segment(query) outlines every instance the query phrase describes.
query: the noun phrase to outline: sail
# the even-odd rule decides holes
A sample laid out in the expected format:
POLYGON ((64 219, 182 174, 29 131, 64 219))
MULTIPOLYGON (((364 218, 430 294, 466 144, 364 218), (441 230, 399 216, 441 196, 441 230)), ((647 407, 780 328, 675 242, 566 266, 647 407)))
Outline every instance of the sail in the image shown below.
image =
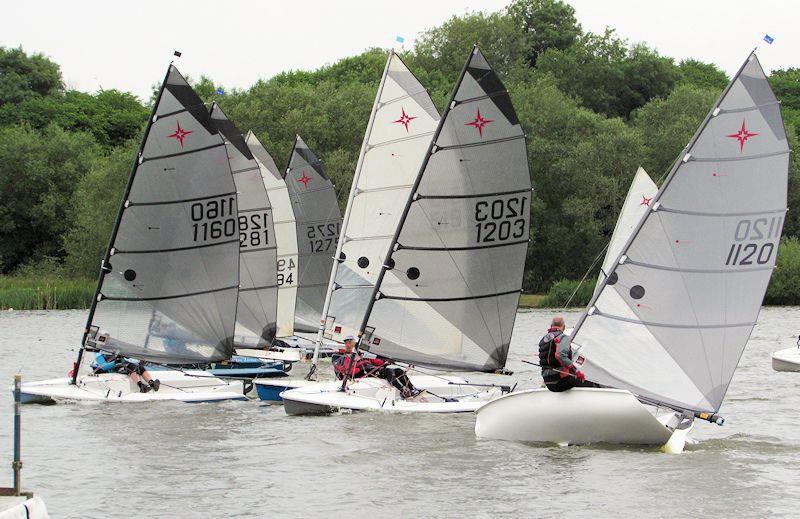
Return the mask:
POLYGON ((787 202, 789 148, 777 102, 756 56, 751 54, 673 167, 646 214, 624 247, 576 328, 572 342, 585 362, 582 368, 588 378, 602 384, 627 389, 640 396, 696 412, 717 412, 755 323, 775 263, 787 202))
POLYGON ((471 53, 454 90, 453 97, 436 131, 408 199, 376 289, 374 302, 365 324, 361 347, 382 356, 414 364, 461 370, 492 371, 503 368, 507 355, 521 287, 529 234, 531 187, 524 134, 505 87, 476 46, 471 53))
POLYGON ((255 135, 249 131, 246 138, 247 145, 257 161, 272 208, 275 242, 277 249, 277 283, 278 287, 277 298, 276 335, 281 338, 293 335, 297 288, 297 278, 298 250, 295 217, 286 184, 273 159, 255 135))
POLYGON ((256 337, 260 342, 269 343, 275 335, 276 327, 277 299, 276 245, 272 209, 262 177, 260 168, 238 129, 217 104, 213 104, 210 115, 212 122, 225 141, 230 165, 237 193, 238 221, 238 235, 240 243, 239 270, 240 284, 236 317, 237 321, 236 336, 244 338, 256 337))
POLYGON ((606 273, 616 261, 621 251, 645 213, 649 209, 650 203, 658 189, 656 185, 644 169, 639 167, 632 182, 615 226, 602 266, 595 292, 598 291, 606 273))
POLYGON ((158 97, 134 168, 131 175, 99 285, 96 306, 88 325, 96 328, 97 347, 142 359, 174 363, 187 363, 227 359, 232 352, 238 292, 239 248, 237 198, 223 139, 215 130, 206 107, 175 67, 170 66, 158 97))
POLYGON ((334 186, 326 174, 321 162, 301 138, 297 135, 284 179, 291 199, 296 221, 296 230, 298 249, 298 283, 295 319, 295 328, 304 331, 316 331, 322 312, 335 251, 341 225, 341 214, 337 201, 334 186))
POLYGON ((425 89, 395 53, 391 52, 376 99, 362 149, 362 157, 355 175, 346 212, 339 260, 335 264, 335 282, 327 314, 326 333, 336 341, 358 332, 383 263, 390 246, 406 201, 439 120, 439 114, 425 89))

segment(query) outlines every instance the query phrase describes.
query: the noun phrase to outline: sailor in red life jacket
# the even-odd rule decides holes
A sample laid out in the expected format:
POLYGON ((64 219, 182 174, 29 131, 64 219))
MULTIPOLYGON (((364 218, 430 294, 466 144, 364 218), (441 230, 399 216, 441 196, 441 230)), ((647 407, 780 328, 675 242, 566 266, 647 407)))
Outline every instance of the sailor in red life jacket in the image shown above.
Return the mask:
POLYGON ((562 316, 557 315, 553 318, 548 332, 541 340, 539 344, 539 363, 542 369, 542 376, 549 391, 558 392, 566 391, 574 387, 601 387, 597 384, 585 380, 584 374, 578 370, 572 359, 572 353, 570 344, 571 338, 564 334, 565 322, 562 316))
POLYGON ((387 362, 379 358, 365 358, 358 354, 353 355, 355 344, 355 339, 351 334, 344 338, 344 348, 339 350, 339 356, 334 356, 333 365, 337 378, 341 379, 347 376, 354 378, 360 378, 366 376, 372 376, 386 379, 391 384, 400 391, 402 398, 410 398, 417 395, 422 391, 415 389, 402 368, 389 366, 387 362))

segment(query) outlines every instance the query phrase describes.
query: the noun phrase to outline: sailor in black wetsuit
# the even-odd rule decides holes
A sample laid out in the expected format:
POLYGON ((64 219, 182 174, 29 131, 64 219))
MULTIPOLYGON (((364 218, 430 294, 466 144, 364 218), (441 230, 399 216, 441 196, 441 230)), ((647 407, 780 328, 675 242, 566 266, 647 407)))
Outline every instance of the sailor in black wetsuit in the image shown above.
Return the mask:
POLYGON ((569 336, 564 334, 565 322, 563 316, 555 316, 547 333, 541 340, 539 344, 539 363, 542 369, 542 376, 549 391, 558 392, 566 391, 574 387, 601 387, 594 383, 586 381, 583 373, 579 371, 573 362, 569 336))

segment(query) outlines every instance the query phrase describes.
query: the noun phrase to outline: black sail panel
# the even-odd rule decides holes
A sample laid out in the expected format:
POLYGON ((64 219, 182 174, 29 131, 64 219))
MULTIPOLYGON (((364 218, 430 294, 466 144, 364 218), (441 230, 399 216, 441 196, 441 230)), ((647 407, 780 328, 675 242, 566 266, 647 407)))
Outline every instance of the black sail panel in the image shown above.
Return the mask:
POLYGON ((215 130, 206 107, 174 66, 170 66, 139 156, 131 175, 129 193, 124 201, 105 273, 101 278, 98 299, 90 324, 97 329, 95 346, 146 360, 176 363, 187 363, 222 360, 232 355, 238 285, 238 264, 239 248, 237 199, 224 142, 215 130))

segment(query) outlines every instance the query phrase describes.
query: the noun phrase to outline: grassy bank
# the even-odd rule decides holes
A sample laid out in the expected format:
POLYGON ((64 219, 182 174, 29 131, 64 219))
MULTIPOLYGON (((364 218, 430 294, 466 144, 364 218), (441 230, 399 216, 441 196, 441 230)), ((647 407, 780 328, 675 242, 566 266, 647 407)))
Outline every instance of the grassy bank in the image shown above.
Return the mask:
POLYGON ((94 295, 96 281, 85 279, 63 279, 55 277, 5 276, 0 276, 0 310, 6 310, 12 308, 16 310, 73 309, 81 309, 88 308, 94 295))

